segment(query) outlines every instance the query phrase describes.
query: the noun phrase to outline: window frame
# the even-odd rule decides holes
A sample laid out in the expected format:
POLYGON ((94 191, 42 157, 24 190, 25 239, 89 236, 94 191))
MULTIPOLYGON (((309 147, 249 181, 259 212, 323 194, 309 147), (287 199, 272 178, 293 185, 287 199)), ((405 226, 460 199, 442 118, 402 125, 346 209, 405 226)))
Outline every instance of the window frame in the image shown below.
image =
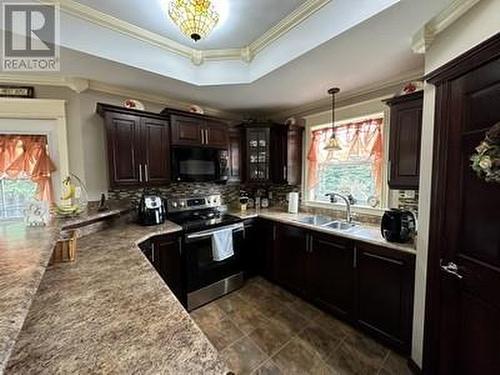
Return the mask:
MULTIPOLYGON (((387 166, 389 147, 390 118, 389 114, 389 110, 384 110, 365 115, 348 118, 335 122, 335 127, 351 123, 358 122, 372 118, 383 118, 383 145, 384 151, 382 167, 382 181, 381 200, 380 207, 376 208, 360 205, 352 205, 352 211, 361 214, 368 214, 380 216, 388 209, 390 201, 390 190, 388 185, 387 166)), ((327 203, 310 199, 310 192, 307 188, 308 174, 309 173, 307 155, 308 155, 311 139, 311 135, 313 131, 331 127, 331 122, 313 125, 307 123, 305 129, 306 133, 304 138, 305 146, 303 149, 303 166, 302 187, 303 205, 307 207, 338 210, 345 210, 345 203, 327 203)))

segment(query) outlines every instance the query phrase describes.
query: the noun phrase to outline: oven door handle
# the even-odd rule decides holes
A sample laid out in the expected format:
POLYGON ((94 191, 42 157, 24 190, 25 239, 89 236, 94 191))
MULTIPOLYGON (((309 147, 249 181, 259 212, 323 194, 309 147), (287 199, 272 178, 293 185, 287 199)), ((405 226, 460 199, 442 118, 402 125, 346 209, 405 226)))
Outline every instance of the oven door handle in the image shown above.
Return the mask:
POLYGON ((187 241, 198 239, 210 236, 218 232, 227 230, 232 229, 233 233, 237 232, 244 231, 244 225, 243 223, 240 223, 229 226, 223 227, 221 227, 213 230, 209 230, 195 233, 187 235, 186 238, 187 241))

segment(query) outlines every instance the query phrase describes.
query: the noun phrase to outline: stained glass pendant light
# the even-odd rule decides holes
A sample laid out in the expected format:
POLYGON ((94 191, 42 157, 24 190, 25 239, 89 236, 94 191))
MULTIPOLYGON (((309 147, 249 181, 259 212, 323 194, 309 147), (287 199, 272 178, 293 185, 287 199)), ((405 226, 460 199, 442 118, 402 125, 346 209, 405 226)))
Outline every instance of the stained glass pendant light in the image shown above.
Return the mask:
POLYGON ((330 138, 327 144, 324 148, 324 150, 329 151, 337 151, 342 149, 337 139, 336 140, 335 129, 335 95, 341 90, 338 88, 332 88, 328 90, 328 94, 332 95, 332 118, 331 127, 332 133, 330 138))
POLYGON ((170 0, 168 8, 168 13, 173 22, 178 26, 181 32, 196 42, 205 37, 209 34, 217 24, 219 20, 219 15, 212 3, 212 0, 170 0))

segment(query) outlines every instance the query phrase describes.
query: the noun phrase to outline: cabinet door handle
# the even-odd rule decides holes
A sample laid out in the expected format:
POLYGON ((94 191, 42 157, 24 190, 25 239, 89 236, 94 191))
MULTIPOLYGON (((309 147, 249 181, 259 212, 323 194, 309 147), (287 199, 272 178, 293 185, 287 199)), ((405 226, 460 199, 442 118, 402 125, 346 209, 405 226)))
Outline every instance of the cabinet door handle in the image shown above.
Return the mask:
POLYGON ((152 263, 155 263, 155 246, 153 242, 152 247, 152 263))
POLYGON ((287 179, 287 166, 284 166, 283 169, 283 180, 286 181, 287 179))
POLYGON ((354 251, 353 262, 353 268, 356 269, 357 267, 357 248, 355 245, 353 251, 354 251))
POLYGON ((388 179, 391 180, 392 165, 392 161, 390 160, 388 160, 388 179))
POLYGON ((205 144, 204 137, 204 129, 200 129, 201 135, 201 142, 203 146, 205 144))
POLYGON ((143 182, 142 169, 142 164, 139 164, 139 182, 143 182))
POLYGON ((208 146, 209 140, 209 136, 208 129, 205 129, 205 144, 207 144, 208 146))
POLYGON ((145 173, 145 181, 148 182, 149 182, 149 177, 148 164, 146 164, 144 165, 145 173))
POLYGON ((404 266, 404 262, 396 259, 390 258, 383 256, 370 253, 366 252, 365 252, 362 254, 371 258, 380 260, 391 263, 396 264, 400 266, 404 266))
POLYGON ((276 241, 277 233, 276 234, 277 228, 276 230, 276 225, 273 225, 273 241, 276 241))

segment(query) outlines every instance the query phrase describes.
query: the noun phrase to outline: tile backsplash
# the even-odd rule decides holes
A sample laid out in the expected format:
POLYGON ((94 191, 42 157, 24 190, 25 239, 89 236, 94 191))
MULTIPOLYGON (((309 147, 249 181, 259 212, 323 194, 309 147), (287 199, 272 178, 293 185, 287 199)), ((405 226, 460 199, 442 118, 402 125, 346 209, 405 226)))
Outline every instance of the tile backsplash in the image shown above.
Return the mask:
MULTIPOLYGON (((222 195, 223 203, 232 208, 239 209, 239 194, 241 189, 252 195, 258 190, 264 191, 268 194, 271 193, 271 208, 287 209, 287 194, 291 192, 301 192, 300 186, 280 185, 252 185, 233 183, 228 184, 200 183, 174 183, 168 186, 152 189, 166 199, 174 197, 203 196, 217 194, 222 195)), ((139 200, 144 190, 135 188, 127 189, 123 188, 108 191, 108 199, 113 200, 129 200, 132 204, 136 204, 139 200)), ((418 207, 418 191, 413 196, 403 191, 395 192, 397 199, 393 206, 403 209, 408 209, 416 213, 418 207)), ((301 211, 313 214, 321 214, 341 218, 345 218, 345 211, 328 208, 320 208, 301 205, 301 211)), ((357 214, 355 220, 366 223, 376 225, 380 224, 381 216, 377 215, 361 214, 357 214)))
MULTIPOLYGON (((240 186, 239 184, 226 184, 228 185, 209 183, 174 183, 168 186, 151 189, 148 190, 156 192, 165 199, 176 197, 203 196, 219 194, 222 196, 224 204, 228 204, 233 201, 237 200, 239 196, 240 186)), ((108 191, 108 199, 113 200, 129 200, 134 204, 138 202, 145 189, 129 188, 121 188, 108 191)))

